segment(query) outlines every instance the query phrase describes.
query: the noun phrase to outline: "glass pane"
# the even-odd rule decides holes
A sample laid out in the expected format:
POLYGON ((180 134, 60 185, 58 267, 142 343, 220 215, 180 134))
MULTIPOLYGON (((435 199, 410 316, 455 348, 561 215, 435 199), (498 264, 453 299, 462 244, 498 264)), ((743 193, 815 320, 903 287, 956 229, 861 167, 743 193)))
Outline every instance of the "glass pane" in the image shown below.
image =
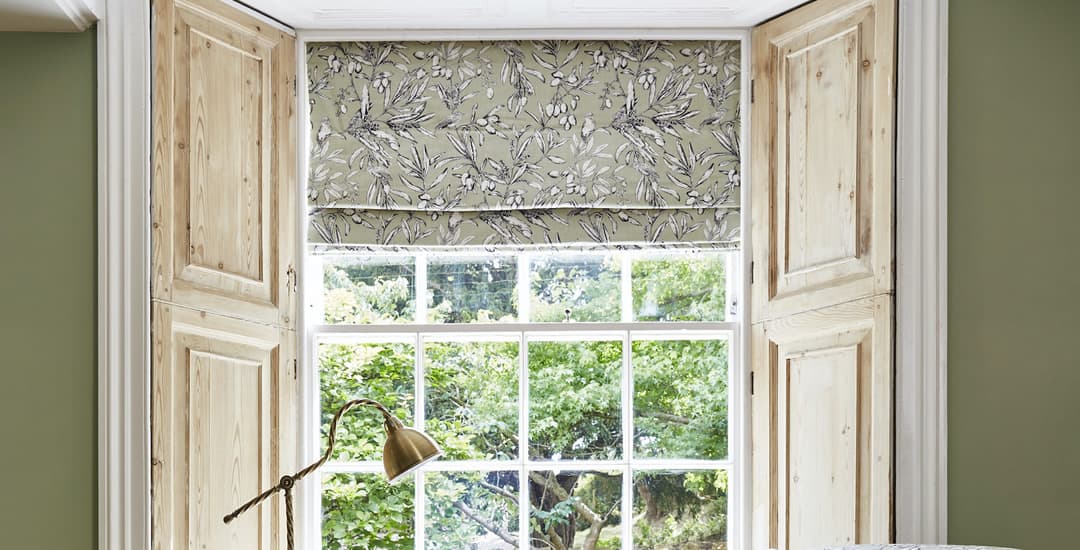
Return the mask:
POLYGON ((728 484, 727 471, 716 471, 668 472, 635 472, 633 498, 633 543, 635 549, 654 550, 727 550, 728 484))
POLYGON ((382 474, 328 474, 323 476, 322 509, 322 549, 327 550, 351 550, 359 548, 385 550, 412 550, 414 546, 414 505, 415 487, 412 477, 391 486, 382 474))
POLYGON ((622 355, 622 341, 573 342, 530 342, 528 352, 529 374, 529 457, 540 459, 615 459, 620 457, 622 444, 620 383, 622 355))
POLYGON ((396 256, 341 257, 328 256, 323 259, 323 303, 325 324, 370 324, 412 322, 415 316, 415 258, 396 256))
POLYGON ((722 459, 726 457, 728 445, 728 388, 727 384, 728 360, 727 342, 722 340, 684 340, 680 341, 633 341, 631 349, 634 384, 634 448, 636 457, 653 458, 722 459))
POLYGON ((529 473, 531 548, 536 549, 570 548, 584 550, 618 550, 621 546, 620 528, 622 493, 622 476, 620 472, 569 472, 538 471, 529 473))
POLYGON ((519 342, 425 342, 424 349, 427 387, 426 418, 426 431, 439 442, 448 459, 515 459, 518 455, 518 432, 519 342))
POLYGON ((469 258, 441 256, 433 256, 428 259, 427 274, 429 291, 428 302, 428 321, 434 323, 462 323, 514 321, 517 315, 517 295, 516 291, 517 267, 516 257, 510 256, 492 256, 469 258))
MULTIPOLYGON (((319 346, 321 421, 321 434, 323 446, 334 414, 348 400, 362 397, 376 400, 384 404, 408 426, 411 422, 414 400, 414 383, 415 346, 404 343, 324 343, 319 346)), ((374 409, 362 408, 351 411, 342 418, 339 427, 333 460, 381 460, 384 437, 382 416, 374 409)))
POLYGON ((621 320, 620 301, 620 262, 614 255, 581 255, 553 254, 534 257, 530 261, 530 296, 531 303, 530 320, 536 322, 560 322, 566 320, 568 311, 572 321, 617 321, 621 320))
POLYGON ((426 548, 432 550, 508 550, 517 548, 518 536, 518 472, 497 471, 493 472, 454 472, 425 474, 425 492, 427 499, 427 511, 425 519, 426 548))
POLYGON ((646 256, 633 259, 631 279, 634 321, 725 321, 726 297, 725 252, 683 252, 678 254, 669 253, 646 256))

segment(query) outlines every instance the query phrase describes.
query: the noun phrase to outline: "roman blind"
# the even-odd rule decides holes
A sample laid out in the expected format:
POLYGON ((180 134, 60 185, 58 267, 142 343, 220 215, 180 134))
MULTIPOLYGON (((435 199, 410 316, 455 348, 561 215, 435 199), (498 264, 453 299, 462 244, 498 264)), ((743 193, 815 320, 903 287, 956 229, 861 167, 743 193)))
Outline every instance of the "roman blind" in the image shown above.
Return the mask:
POLYGON ((310 43, 308 50, 310 129, 308 241, 317 251, 348 247, 374 250, 482 248, 486 249, 563 247, 594 248, 735 248, 740 243, 740 44, 734 41, 511 41, 507 42, 370 42, 310 43))

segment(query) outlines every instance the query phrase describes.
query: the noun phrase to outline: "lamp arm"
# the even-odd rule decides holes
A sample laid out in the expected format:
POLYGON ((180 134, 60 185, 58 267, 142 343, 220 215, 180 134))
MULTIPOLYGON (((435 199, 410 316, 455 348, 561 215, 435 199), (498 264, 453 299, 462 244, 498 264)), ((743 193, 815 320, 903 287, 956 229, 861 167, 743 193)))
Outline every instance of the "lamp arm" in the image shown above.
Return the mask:
MULTIPOLYGON (((227 524, 279 491, 286 492, 288 512, 291 512, 291 490, 297 481, 305 477, 325 464, 333 453, 339 421, 344 414, 354 407, 360 405, 368 406, 378 409, 384 416, 384 428, 388 431, 392 428, 400 428, 404 425, 382 404, 373 400, 361 398, 349 401, 342 405, 336 413, 330 425, 327 448, 321 457, 313 463, 291 475, 284 475, 277 484, 248 501, 222 519, 227 524)), ((289 524, 291 532, 291 520, 289 524)))

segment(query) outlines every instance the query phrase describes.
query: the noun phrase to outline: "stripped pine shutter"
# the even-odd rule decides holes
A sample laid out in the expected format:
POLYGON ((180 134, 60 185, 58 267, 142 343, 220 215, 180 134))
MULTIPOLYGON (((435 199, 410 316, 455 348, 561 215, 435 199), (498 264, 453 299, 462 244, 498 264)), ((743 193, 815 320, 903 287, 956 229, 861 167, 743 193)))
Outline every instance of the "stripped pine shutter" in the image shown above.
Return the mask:
POLYGON ((283 548, 280 503, 276 502, 227 526, 220 519, 245 499, 294 469, 296 452, 295 214, 295 40, 220 0, 153 0, 153 46, 152 301, 152 540, 154 549, 283 548))
POLYGON ((895 0, 818 0, 755 28, 752 34, 753 87, 752 120, 753 241, 752 328, 753 545, 754 549, 811 550, 837 545, 890 542, 893 530, 892 459, 893 271, 893 186, 895 35, 895 0))

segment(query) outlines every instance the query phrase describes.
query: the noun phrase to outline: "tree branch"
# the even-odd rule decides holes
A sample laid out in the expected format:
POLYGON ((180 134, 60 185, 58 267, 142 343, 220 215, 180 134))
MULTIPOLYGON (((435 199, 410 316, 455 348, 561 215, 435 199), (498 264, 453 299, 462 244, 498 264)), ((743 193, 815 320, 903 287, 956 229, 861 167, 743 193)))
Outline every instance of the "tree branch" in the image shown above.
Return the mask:
POLYGON ((489 532, 497 536, 508 544, 515 547, 517 546, 517 542, 516 538, 504 532, 500 529, 475 513, 472 509, 460 501, 454 501, 453 506, 459 510, 470 519, 489 532))
MULTIPOLYGON (((589 532, 584 542, 582 547, 586 549, 593 549, 599 537, 603 526, 604 518, 592 510, 579 499, 575 499, 572 503, 574 509, 584 517, 590 524, 589 532)), ((561 501, 568 501, 570 496, 565 489, 553 482, 547 477, 534 472, 529 472, 529 478, 538 483, 543 485, 548 489, 561 501)))
POLYGON ((668 413, 660 412, 641 411, 637 412, 637 416, 652 418, 668 422, 687 425, 691 422, 690 418, 683 416, 668 413))
POLYGON ((512 493, 503 488, 479 479, 478 484, 482 487, 494 493, 504 497, 510 500, 515 504, 518 504, 518 498, 512 493))

